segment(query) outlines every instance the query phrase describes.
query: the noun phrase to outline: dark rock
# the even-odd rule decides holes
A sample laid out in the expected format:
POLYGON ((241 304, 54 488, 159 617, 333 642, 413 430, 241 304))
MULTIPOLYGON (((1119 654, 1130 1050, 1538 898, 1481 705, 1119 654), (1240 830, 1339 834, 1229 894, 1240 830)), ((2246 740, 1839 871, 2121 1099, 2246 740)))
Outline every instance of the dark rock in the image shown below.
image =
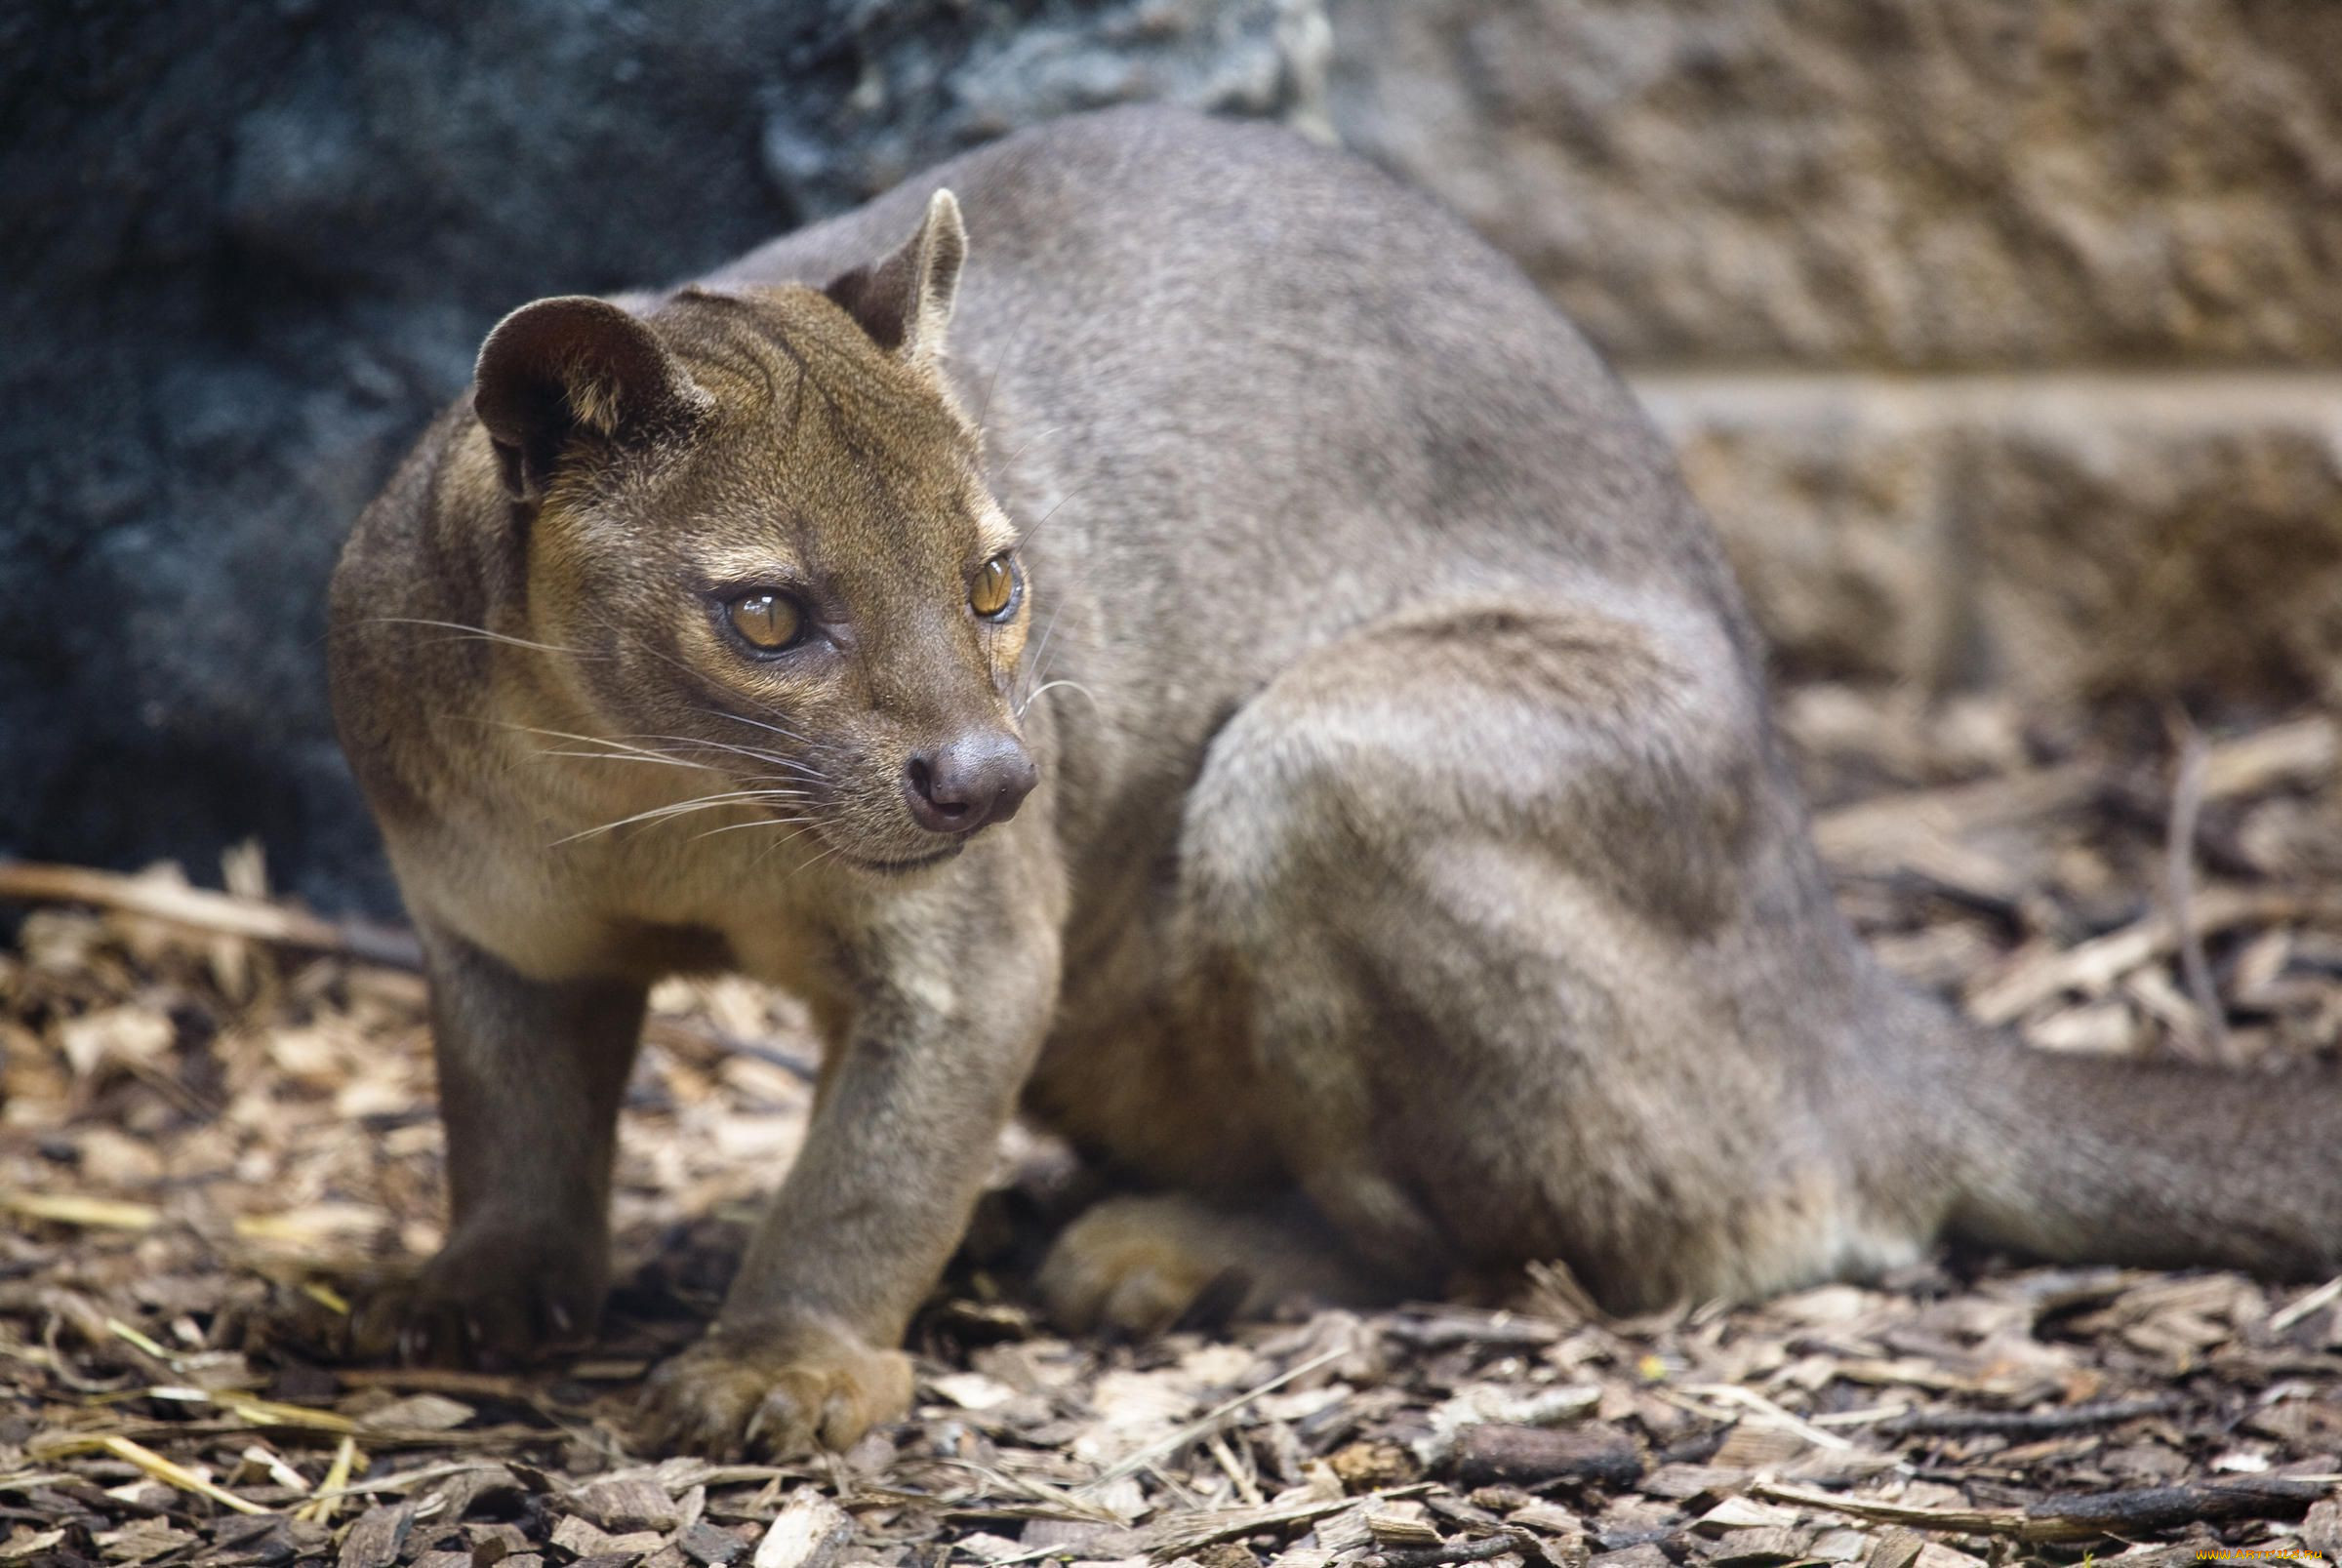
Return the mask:
POLYGON ((258 834, 280 881, 328 907, 387 905, 390 889, 327 720, 322 675, 323 583, 348 525, 430 413, 462 388, 481 336, 502 312, 542 293, 612 290, 691 275, 799 221, 846 207, 932 160, 1041 117, 1123 99, 1158 98, 1240 112, 1312 114, 1324 39, 1315 0, 905 0, 647 7, 413 0, 359 7, 189 3, 155 11, 49 0, 0 12, 0 854, 120 865, 175 855, 205 878, 223 845, 258 834))

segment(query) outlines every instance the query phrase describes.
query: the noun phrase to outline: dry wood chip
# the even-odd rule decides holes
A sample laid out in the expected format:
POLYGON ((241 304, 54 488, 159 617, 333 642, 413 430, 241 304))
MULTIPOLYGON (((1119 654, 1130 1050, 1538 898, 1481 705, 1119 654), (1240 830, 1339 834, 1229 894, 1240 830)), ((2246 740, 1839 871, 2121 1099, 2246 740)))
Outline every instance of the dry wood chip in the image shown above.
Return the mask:
POLYGON ((532 1544, 527 1534, 514 1524, 504 1522, 466 1525, 464 1536, 470 1542, 474 1558, 483 1566, 501 1561, 507 1556, 531 1549, 532 1544))
POLYGON ((388 1568, 397 1561, 414 1521, 417 1505, 412 1501, 371 1508, 352 1524, 343 1539, 339 1558, 340 1568, 388 1568))
POLYGON ((675 1529, 682 1522, 678 1504, 662 1485, 644 1474, 603 1477, 568 1494, 560 1505, 603 1530, 617 1535, 644 1531, 664 1532, 675 1529))
POLYGON ((1543 1427, 1580 1420, 1594 1413, 1601 1402, 1603 1390, 1598 1385, 1576 1385, 1528 1391, 1497 1385, 1477 1384, 1458 1391, 1432 1413, 1432 1432, 1413 1446, 1425 1466, 1435 1468, 1450 1460, 1461 1433, 1487 1423, 1514 1427, 1543 1427))
POLYGON ((1808 1437, 1801 1432, 1750 1418, 1735 1425, 1710 1461, 1715 1467, 1743 1473, 1775 1468, 1800 1457, 1807 1449, 1808 1437))
POLYGON ((493 1464, 466 1467, 430 1487, 425 1496, 439 1500, 435 1519, 451 1524, 462 1522, 482 1503, 488 1500, 508 1497, 521 1490, 521 1482, 505 1465, 493 1464))
POLYGON ((1753 1565, 1791 1561, 1805 1557, 1815 1535, 1812 1530, 1782 1526, 1767 1526, 1736 1531, 1726 1537, 1708 1557, 1715 1563, 1753 1565))
POLYGON ((640 1557, 665 1544, 665 1536, 657 1531, 641 1531, 620 1534, 605 1531, 582 1516, 571 1514, 560 1519, 551 1533, 550 1543, 583 1558, 616 1556, 640 1557))
POLYGON ((2313 1504, 2306 1513, 2299 1528, 2299 1534, 2304 1546, 2325 1557, 2329 1563, 2342 1562, 2342 1502, 2329 1498, 2313 1504))
POLYGON ((1061 1554, 1105 1557, 1125 1549, 1136 1549, 1135 1534, 1119 1527, 1085 1520, 1041 1518, 1032 1518, 1026 1521, 1020 1533, 1020 1543, 1029 1551, 1037 1548, 1068 1548, 1061 1554))
POLYGON ((747 1550, 747 1543, 732 1532, 703 1520, 682 1530, 676 1544, 687 1556, 707 1568, 722 1568, 747 1550))
POLYGON ((1420 1505, 1401 1505, 1395 1508, 1369 1511, 1364 1518, 1365 1527, 1376 1544, 1387 1547, 1419 1547, 1434 1545, 1442 1540, 1441 1532, 1429 1523, 1420 1505))
POLYGON ((1865 1568, 1911 1568, 1926 1544, 1923 1537, 1909 1528, 1893 1527, 1880 1532, 1876 1539, 1865 1568))
POLYGON ((970 1372, 946 1375, 930 1380, 927 1386, 947 1400, 962 1409, 982 1412, 1006 1404, 1017 1397, 1017 1390, 1003 1382, 981 1373, 970 1372))
POLYGON ((1647 1496, 1685 1502, 1705 1496, 1718 1496, 1736 1490, 1750 1479, 1750 1471, 1711 1465, 1671 1464, 1656 1468, 1639 1483, 1638 1489, 1647 1496))
POLYGON ((199 1568, 246 1568, 250 1565, 275 1565, 293 1560, 321 1561, 331 1556, 334 1532, 324 1525, 303 1519, 282 1517, 223 1519, 214 1526, 212 1546, 191 1560, 199 1568))
POLYGON ((472 1568, 473 1558, 469 1551, 435 1549, 421 1553, 412 1560, 411 1568, 472 1568))
POLYGON ((376 1431, 393 1430, 417 1432, 448 1431, 464 1426, 475 1419, 476 1411, 470 1406, 437 1393, 424 1392, 392 1401, 358 1418, 359 1427, 376 1431))
POLYGON ((581 1556, 596 1554, 610 1538, 609 1534, 583 1518, 571 1514, 557 1520, 549 1536, 550 1544, 581 1556))
POLYGON ((834 1503, 810 1487, 799 1487, 776 1516, 754 1550, 750 1568, 828 1568, 854 1531, 851 1519, 834 1503))
POLYGON ((1446 1533, 1461 1531, 1476 1536, 1499 1532, 1507 1528, 1507 1521, 1499 1514, 1443 1491, 1425 1494, 1421 1502, 1431 1519, 1439 1524, 1446 1533))
POLYGON ((159 1519, 142 1519, 94 1537, 101 1555, 109 1561, 127 1564, 137 1564, 192 1544, 197 1538, 159 1519))
POLYGON ((1773 1477, 1778 1480, 1843 1489, 1899 1469, 1903 1466, 1894 1454, 1862 1451, 1815 1452, 1780 1468, 1773 1477))
POLYGON ((1359 1568, 1440 1568, 1452 1564, 1473 1564, 1494 1561, 1553 1568, 1541 1546, 1527 1534, 1508 1531, 1482 1540, 1446 1542, 1425 1547, 1381 1547, 1359 1560, 1359 1568))
POLYGON ((1546 1535, 1561 1538, 1573 1538, 1582 1533, 1583 1523, 1579 1516, 1569 1509, 1548 1500, 1536 1499, 1511 1511, 1508 1520, 1509 1524, 1546 1535))
POLYGON ((1807 1548, 1805 1555, 1816 1561, 1829 1563, 1861 1561, 1871 1553, 1873 1543, 1870 1537, 1859 1531, 1848 1529, 1830 1529, 1820 1533, 1807 1548))
POLYGON ((1780 1528, 1794 1525, 1798 1517, 1797 1509, 1770 1505, 1747 1497, 1735 1497, 1726 1499, 1701 1516, 1696 1526, 1709 1534, 1757 1528, 1780 1528))
POLYGON ((1421 1467, 1408 1450, 1396 1443, 1383 1440, 1363 1440, 1347 1444, 1329 1456, 1326 1463, 1346 1488, 1356 1491, 1400 1484, 1413 1480, 1421 1473, 1421 1467))
POLYGON ((1372 1504, 1362 1503, 1317 1520, 1312 1528, 1317 1546, 1338 1553, 1369 1547, 1374 1539, 1368 1520, 1374 1509, 1372 1504))
POLYGON ((1347 1511, 1356 1514, 1361 1547, 1365 1542, 1362 1520, 1367 1509, 1398 1495, 1419 1493, 1430 1488, 1421 1484, 1353 1503, 1346 1499, 1320 1500, 1304 1496, 1292 1502, 1278 1501, 1256 1508, 1224 1508, 1161 1520, 1143 1532, 1149 1555, 1158 1557, 1192 1552, 1215 1543, 1321 1520, 1347 1511))
POLYGON ((1674 1568, 1673 1563, 1655 1544, 1639 1543, 1620 1549, 1596 1554, 1589 1559, 1587 1568, 1674 1568))

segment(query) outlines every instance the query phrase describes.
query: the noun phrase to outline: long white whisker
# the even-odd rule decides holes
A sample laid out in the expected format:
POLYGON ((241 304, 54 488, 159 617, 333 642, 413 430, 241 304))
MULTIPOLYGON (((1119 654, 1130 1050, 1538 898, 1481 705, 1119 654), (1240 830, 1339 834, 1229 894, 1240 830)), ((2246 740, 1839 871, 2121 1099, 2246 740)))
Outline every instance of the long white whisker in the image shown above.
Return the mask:
POLYGON ((707 764, 667 757, 621 752, 542 749, 535 754, 540 756, 658 765, 680 768, 693 771, 722 771, 707 764))
POLYGON ((749 789, 724 792, 655 808, 555 839, 549 847, 558 847, 580 839, 606 833, 639 823, 661 821, 695 812, 760 800, 786 800, 793 803, 803 798, 797 792, 766 789, 749 789))
POLYGON ((541 747, 536 754, 543 757, 560 757, 580 759, 644 763, 715 773, 722 776, 726 771, 710 764, 634 745, 611 738, 555 731, 500 721, 486 721, 514 732, 606 747, 601 751, 581 751, 541 747))
MULTIPOLYGON (((707 764, 696 763, 668 752, 631 744, 627 740, 595 735, 565 732, 500 720, 479 720, 495 727, 534 736, 606 747, 613 752, 719 771, 707 764)), ((682 739, 659 737, 641 737, 638 739, 682 739)))
POLYGON ((678 736, 647 735, 637 738, 650 741, 666 741, 688 745, 705 746, 748 758, 752 760, 789 770, 808 780, 819 782, 823 776, 815 769, 794 759, 757 748, 678 736))
POLYGON ((1020 549, 1029 546, 1048 523, 1064 505, 1082 495, 1096 481, 1086 481, 1075 486, 1059 499, 1030 529, 1021 532, 1018 543, 1020 549))
POLYGON ((1095 693, 1085 685, 1069 678, 1060 678, 1045 683, 1027 695, 1023 702, 1015 709, 1016 716, 1021 718, 1033 703, 1048 691, 1062 687, 1074 690, 1084 696, 1096 706, 1099 701, 1095 693))
MULTIPOLYGON (((682 660, 666 654, 638 638, 628 638, 630 642, 643 652, 672 666, 697 680, 703 678, 703 672, 682 660)), ((756 704, 776 716, 785 716, 781 710, 759 701, 756 704)))
POLYGON ((1002 471, 1012 467, 1019 458, 1037 441, 1060 432, 1070 427, 1062 424, 1045 428, 1028 435, 1013 451, 1001 460, 999 466, 1002 471))
POLYGON ((817 821, 809 819, 803 825, 773 840, 750 864, 750 869, 760 868, 765 863, 789 845, 809 834, 817 832, 820 824, 817 821))
POLYGON ((369 617, 374 623, 410 625, 438 628, 464 634, 459 640, 467 638, 499 643, 534 651, 558 654, 578 658, 598 658, 583 651, 525 639, 479 626, 433 619, 402 617, 369 617))
POLYGON ((801 817, 779 817, 730 824, 704 830, 693 835, 694 842, 710 836, 747 829, 794 826, 801 832, 812 827, 815 818, 801 817))
POLYGON ((1041 679, 1053 634, 1066 606, 1066 598, 1060 597, 1053 609, 1049 620, 1030 658, 1026 663, 1023 684, 1028 688, 1028 694, 1015 707, 1020 714, 1030 700, 1030 690, 1041 679))
POLYGON ((811 744, 807 737, 780 726, 761 722, 736 713, 718 709, 698 709, 709 716, 724 718, 768 732, 788 740, 811 744))
POLYGON ((1025 327, 1034 305, 1029 304, 1020 314, 1007 342, 987 380, 983 402, 974 422, 980 434, 989 439, 988 425, 989 410, 1000 374, 1007 362, 1015 353, 1024 340, 1025 327))
MULTIPOLYGON (((719 773, 724 771, 710 764, 630 744, 634 741, 666 742, 685 746, 706 746, 790 771, 812 783, 824 781, 819 771, 792 758, 755 748, 681 736, 649 734, 616 738, 557 731, 501 721, 484 721, 520 733, 608 747, 617 761, 619 755, 719 773)), ((598 754, 547 751, 543 755, 571 755, 590 758, 598 754)))
POLYGON ((833 845, 831 847, 802 864, 795 871, 789 873, 789 879, 802 874, 826 860, 841 853, 843 846, 833 845))

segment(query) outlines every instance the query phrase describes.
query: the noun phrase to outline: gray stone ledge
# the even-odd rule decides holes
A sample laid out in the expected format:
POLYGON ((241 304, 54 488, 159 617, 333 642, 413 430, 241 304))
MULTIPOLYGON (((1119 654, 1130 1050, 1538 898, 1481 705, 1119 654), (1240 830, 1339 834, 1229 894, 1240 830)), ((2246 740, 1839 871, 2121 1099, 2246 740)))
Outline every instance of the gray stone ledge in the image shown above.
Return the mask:
POLYGON ((1760 621, 1782 658, 1797 666, 1859 678, 1912 680, 1942 689, 1997 681, 2055 699, 2125 694, 2342 695, 2342 374, 1951 376, 1646 375, 1630 379, 1676 447, 1687 478, 1717 521, 1760 621))

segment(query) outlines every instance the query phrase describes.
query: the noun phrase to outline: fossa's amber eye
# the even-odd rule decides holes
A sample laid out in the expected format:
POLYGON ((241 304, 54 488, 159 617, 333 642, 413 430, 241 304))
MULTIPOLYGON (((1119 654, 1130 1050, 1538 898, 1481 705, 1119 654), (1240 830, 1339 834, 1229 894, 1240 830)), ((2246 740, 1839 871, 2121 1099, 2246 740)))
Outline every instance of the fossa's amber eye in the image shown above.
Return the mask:
POLYGON ((731 625, 753 647, 765 652, 778 652, 792 646, 802 636, 804 617, 797 604, 786 595, 756 591, 731 601, 728 610, 731 625))
POLYGON ((989 559, 977 573, 970 586, 969 603, 978 614, 989 619, 1003 619, 1017 598, 1018 578, 1015 566, 1005 554, 989 559))

